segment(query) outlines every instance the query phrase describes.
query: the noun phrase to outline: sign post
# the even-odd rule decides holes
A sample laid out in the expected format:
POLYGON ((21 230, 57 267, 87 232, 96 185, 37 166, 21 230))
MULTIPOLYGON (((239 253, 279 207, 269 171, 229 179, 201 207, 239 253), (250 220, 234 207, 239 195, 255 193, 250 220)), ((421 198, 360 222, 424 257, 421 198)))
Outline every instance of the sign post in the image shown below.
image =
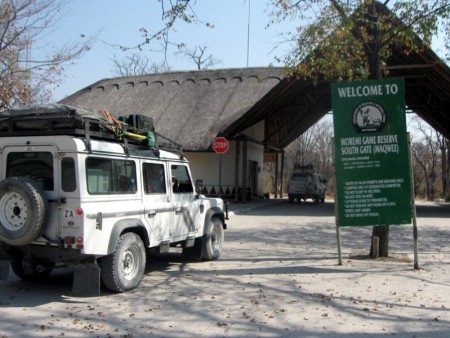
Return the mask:
POLYGON ((219 197, 221 196, 222 184, 221 185, 222 171, 222 154, 227 152, 229 148, 229 144, 228 140, 224 137, 216 137, 212 143, 212 147, 215 152, 219 154, 219 189, 218 193, 219 197))
POLYGON ((409 144, 406 129, 404 81, 400 79, 382 79, 384 80, 340 83, 331 84, 333 106, 334 136, 334 150, 336 178, 336 218, 337 226, 359 226, 401 224, 410 224, 412 216, 410 158, 408 148, 409 144))

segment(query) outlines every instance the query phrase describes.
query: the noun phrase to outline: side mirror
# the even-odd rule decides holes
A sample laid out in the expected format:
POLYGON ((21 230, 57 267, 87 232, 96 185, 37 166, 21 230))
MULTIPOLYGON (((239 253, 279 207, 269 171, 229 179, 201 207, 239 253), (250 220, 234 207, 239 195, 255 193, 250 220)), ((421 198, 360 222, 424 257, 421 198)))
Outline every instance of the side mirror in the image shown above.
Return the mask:
POLYGON ((197 181, 196 179, 195 185, 196 193, 199 194, 203 191, 203 180, 199 179, 197 181))

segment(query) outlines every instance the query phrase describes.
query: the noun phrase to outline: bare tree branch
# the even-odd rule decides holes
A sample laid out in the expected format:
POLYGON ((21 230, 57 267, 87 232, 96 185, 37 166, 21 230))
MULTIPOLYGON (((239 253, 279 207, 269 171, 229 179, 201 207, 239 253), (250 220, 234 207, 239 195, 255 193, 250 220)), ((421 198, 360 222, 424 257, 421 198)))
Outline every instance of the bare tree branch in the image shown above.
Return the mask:
POLYGON ((37 45, 41 36, 46 32, 50 31, 66 1, 38 0, 5 0, 0 3, 0 108, 28 105, 37 101, 47 101, 51 96, 51 91, 47 86, 52 85, 57 85, 61 79, 64 65, 74 60, 90 48, 93 40, 81 35, 79 42, 63 45, 55 49, 51 55, 34 57, 31 52, 32 48, 37 45))
POLYGON ((212 54, 206 56, 205 52, 208 47, 205 44, 203 47, 199 46, 195 46, 194 50, 187 49, 183 49, 177 52, 177 54, 182 54, 190 60, 194 62, 198 70, 205 70, 212 66, 216 65, 221 63, 221 61, 217 59, 213 58, 212 54))

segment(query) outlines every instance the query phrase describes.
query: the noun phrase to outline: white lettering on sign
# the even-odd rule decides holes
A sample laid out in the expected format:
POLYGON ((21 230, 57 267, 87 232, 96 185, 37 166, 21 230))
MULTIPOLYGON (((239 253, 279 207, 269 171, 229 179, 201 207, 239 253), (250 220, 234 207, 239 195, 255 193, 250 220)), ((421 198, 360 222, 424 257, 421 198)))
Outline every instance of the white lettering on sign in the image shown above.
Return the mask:
POLYGON ((217 149, 222 149, 227 147, 228 143, 226 142, 218 142, 214 143, 214 148, 217 149))
POLYGON ((340 139, 341 149, 341 154, 344 155, 375 154, 383 154, 394 153, 398 154, 400 151, 398 144, 398 135, 394 134, 392 135, 366 136, 362 137, 348 137, 340 139))
POLYGON ((395 95, 398 93, 398 84, 385 84, 384 86, 380 84, 374 85, 356 86, 340 87, 339 86, 338 91, 339 97, 344 98, 369 97, 370 96, 395 95))

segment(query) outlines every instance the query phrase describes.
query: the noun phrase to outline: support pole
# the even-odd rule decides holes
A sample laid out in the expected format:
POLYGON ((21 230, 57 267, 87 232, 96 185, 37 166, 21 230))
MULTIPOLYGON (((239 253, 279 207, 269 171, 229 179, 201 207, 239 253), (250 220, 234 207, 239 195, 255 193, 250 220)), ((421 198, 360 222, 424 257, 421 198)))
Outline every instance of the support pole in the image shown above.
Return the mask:
MULTIPOLYGON (((337 196, 338 196, 336 187, 335 185, 334 194, 334 200, 336 228, 337 245, 338 249, 338 265, 342 265, 342 245, 340 232, 338 207, 338 200, 337 196)), ((332 165, 334 172, 334 176, 336 179, 335 164, 335 140, 336 139, 332 138, 332 161, 333 159, 332 165)))
POLYGON ((243 163, 242 168, 243 166, 242 179, 242 202, 244 203, 248 200, 246 199, 247 181, 247 147, 248 145, 247 140, 244 140, 243 143, 243 163))
POLYGON ((413 225, 414 250, 414 269, 419 269, 418 254, 418 235, 417 220, 415 202, 415 196, 413 178, 413 170, 411 156, 411 140, 410 133, 408 133, 408 158, 410 162, 410 179, 411 201, 411 206, 413 225))
POLYGON ((338 256, 338 265, 342 265, 342 246, 340 232, 340 228, 337 222, 336 223, 336 234, 337 238, 338 256))
POLYGON ((240 151, 240 143, 239 139, 236 139, 235 162, 235 185, 234 202, 237 203, 239 199, 239 171, 240 151))
POLYGON ((279 156, 278 152, 276 152, 275 169, 275 196, 273 197, 277 198, 278 196, 278 154, 279 156))
POLYGON ((222 193, 222 153, 220 153, 219 156, 219 187, 218 194, 219 198, 221 197, 222 193))
POLYGON ((280 198, 283 198, 283 179, 284 167, 285 153, 283 150, 281 153, 281 167, 280 184, 280 198))

